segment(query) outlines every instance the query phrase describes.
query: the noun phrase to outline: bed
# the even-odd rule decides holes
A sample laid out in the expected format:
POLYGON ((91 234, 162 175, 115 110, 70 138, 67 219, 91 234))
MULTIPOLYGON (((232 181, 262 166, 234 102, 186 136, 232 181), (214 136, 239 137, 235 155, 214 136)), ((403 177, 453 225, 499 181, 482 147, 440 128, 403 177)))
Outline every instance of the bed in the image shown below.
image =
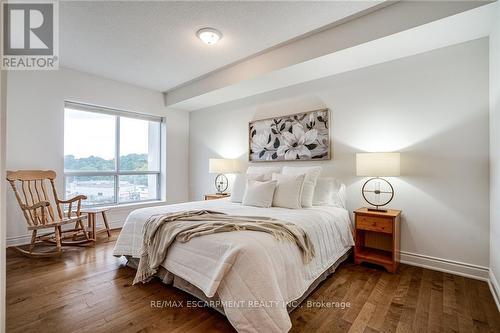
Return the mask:
POLYGON ((246 206, 232 202, 228 199, 221 199, 152 207, 135 210, 128 216, 116 243, 113 254, 117 256, 126 256, 132 268, 138 262, 142 243, 142 226, 151 215, 180 211, 208 209, 233 215, 268 216, 282 221, 295 223, 304 229, 314 245, 315 255, 310 263, 304 264, 298 246, 290 242, 278 241, 270 234, 252 231, 243 231, 220 233, 194 238, 185 243, 176 242, 171 246, 158 274, 162 280, 188 292, 205 301, 225 315, 238 332, 287 332, 292 327, 288 312, 296 306, 347 257, 354 243, 352 236, 352 228, 348 211, 343 208, 328 206, 315 206, 303 209, 269 208, 261 208, 246 206))

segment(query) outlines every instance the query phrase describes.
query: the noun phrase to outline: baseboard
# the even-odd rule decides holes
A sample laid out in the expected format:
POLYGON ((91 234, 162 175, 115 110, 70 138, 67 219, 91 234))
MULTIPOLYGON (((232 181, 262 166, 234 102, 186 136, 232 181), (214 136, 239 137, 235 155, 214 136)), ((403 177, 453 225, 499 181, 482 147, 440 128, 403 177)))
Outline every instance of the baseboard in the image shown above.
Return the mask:
MULTIPOLYGON (((6 240, 6 247, 9 247, 22 245, 29 244, 31 241, 31 234, 27 234, 25 235, 18 236, 12 237, 8 237, 6 240)), ((110 229, 115 229, 123 227, 124 221, 125 220, 119 219, 121 220, 109 221, 109 225, 110 229)), ((46 233, 44 233, 39 233, 39 235, 42 235, 46 233)), ((99 224, 98 228, 102 227, 99 224)), ((49 233, 51 232, 46 232, 49 233)))
MULTIPOLYGON (((31 240, 31 235, 22 235, 20 236, 10 237, 6 238, 6 247, 16 246, 20 245, 29 244, 31 240)), ((39 233, 40 235, 44 235, 46 233, 39 233)))
POLYGON ((492 294, 496 304, 499 311, 500 313, 500 287, 496 278, 492 270, 490 269, 489 275, 489 279, 488 283, 492 294))
POLYGON ((480 266, 461 262, 424 255, 401 251, 401 262, 407 264, 439 271, 457 275, 480 280, 488 282, 490 279, 490 271, 488 267, 480 266))

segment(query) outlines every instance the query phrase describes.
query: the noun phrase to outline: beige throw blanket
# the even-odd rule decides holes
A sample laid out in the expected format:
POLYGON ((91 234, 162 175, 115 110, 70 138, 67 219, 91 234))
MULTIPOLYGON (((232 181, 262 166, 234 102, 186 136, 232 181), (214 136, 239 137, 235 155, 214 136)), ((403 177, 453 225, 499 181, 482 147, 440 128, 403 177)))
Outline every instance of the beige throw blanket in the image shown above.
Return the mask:
POLYGON ((151 216, 145 224, 143 230, 144 236, 138 268, 133 284, 140 282, 147 282, 157 271, 160 264, 165 260, 168 249, 174 240, 187 243, 191 238, 215 233, 246 230, 265 232, 273 235, 276 239, 294 242, 300 250, 305 263, 309 262, 314 256, 314 247, 304 230, 300 227, 292 223, 279 222, 275 219, 266 217, 242 216, 233 216, 219 212, 207 210, 196 210, 156 215, 151 216))

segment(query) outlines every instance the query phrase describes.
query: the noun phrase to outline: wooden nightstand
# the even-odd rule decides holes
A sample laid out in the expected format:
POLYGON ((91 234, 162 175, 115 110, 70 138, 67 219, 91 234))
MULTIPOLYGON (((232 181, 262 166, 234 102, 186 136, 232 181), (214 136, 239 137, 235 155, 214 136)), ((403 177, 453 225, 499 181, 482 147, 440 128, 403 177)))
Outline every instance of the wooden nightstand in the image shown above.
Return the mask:
POLYGON ((227 193, 223 193, 225 194, 205 194, 204 196, 204 200, 214 200, 228 197, 231 195, 227 193))
POLYGON ((361 208, 354 211, 355 217, 355 263, 367 262, 380 265, 384 267, 390 272, 394 273, 397 269, 400 259, 400 220, 401 210, 388 209, 387 212, 378 212, 370 211, 366 208, 361 208))

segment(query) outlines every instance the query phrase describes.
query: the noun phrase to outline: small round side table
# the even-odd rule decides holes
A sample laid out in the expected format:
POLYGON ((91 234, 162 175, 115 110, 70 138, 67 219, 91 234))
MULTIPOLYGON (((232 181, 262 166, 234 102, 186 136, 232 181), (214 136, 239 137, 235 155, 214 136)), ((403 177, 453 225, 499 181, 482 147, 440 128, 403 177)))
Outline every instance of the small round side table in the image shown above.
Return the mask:
POLYGON ((96 235, 102 232, 107 232, 108 237, 112 236, 110 230, 107 219, 106 212, 110 209, 102 207, 96 207, 94 208, 82 208, 81 213, 87 214, 88 228, 90 229, 89 234, 89 238, 95 241, 96 239, 96 235), (96 231, 96 215, 102 214, 104 224, 104 228, 96 231))

